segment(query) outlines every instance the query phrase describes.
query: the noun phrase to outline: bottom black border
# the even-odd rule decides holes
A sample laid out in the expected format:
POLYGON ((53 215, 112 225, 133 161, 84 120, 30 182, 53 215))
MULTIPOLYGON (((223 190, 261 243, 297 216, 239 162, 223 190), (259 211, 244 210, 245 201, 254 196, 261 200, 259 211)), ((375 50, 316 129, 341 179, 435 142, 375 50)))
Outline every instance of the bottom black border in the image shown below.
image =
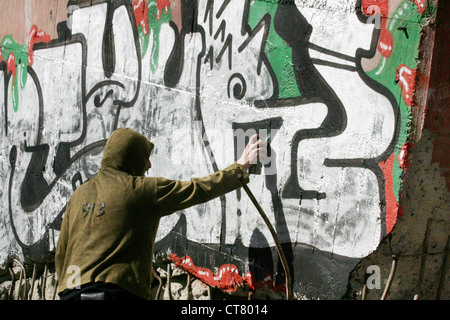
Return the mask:
POLYGON ((118 318, 122 316, 127 317, 152 318, 157 317, 165 319, 251 319, 280 319, 284 316, 295 318, 308 315, 309 311, 313 317, 331 315, 337 316, 346 314, 358 318, 386 317, 416 315, 418 311, 424 311, 428 308, 432 308, 433 313, 448 310, 449 300, 433 301, 378 301, 334 300, 297 300, 285 301, 263 300, 259 301, 225 300, 216 301, 206 300, 180 300, 174 301, 167 300, 151 301, 64 301, 57 300, 53 301, 0 301, 0 308, 6 312, 11 309, 19 313, 23 316, 35 316, 50 312, 55 315, 60 313, 66 318, 91 316, 104 318, 111 316, 118 318))

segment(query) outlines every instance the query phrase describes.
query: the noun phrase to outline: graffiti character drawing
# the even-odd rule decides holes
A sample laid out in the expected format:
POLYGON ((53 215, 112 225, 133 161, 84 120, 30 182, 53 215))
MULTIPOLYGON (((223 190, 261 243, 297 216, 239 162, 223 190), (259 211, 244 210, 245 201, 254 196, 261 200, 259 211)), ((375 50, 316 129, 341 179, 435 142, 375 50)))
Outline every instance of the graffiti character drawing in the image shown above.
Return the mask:
MULTIPOLYGON (((67 20, 58 24, 58 39, 50 39, 36 27, 31 30, 29 48, 33 63, 26 63, 19 50, 6 51, 13 46, 10 38, 3 41, 0 59, 1 151, 0 175, 5 187, 0 194, 8 213, 2 212, 1 252, 21 251, 25 257, 37 259, 54 248, 65 203, 70 195, 79 185, 93 177, 99 168, 105 140, 115 128, 127 126, 143 133, 156 144, 151 174, 181 179, 208 174, 236 160, 236 132, 271 132, 271 162, 264 167, 263 174, 253 176, 251 185, 274 224, 287 254, 291 271, 299 288, 307 275, 295 262, 313 252, 319 252, 328 259, 330 254, 345 268, 351 268, 355 261, 373 251, 386 233, 386 175, 379 163, 388 163, 398 143, 399 129, 399 104, 389 88, 369 76, 362 65, 381 52, 386 60, 389 54, 378 40, 386 38, 387 25, 377 29, 368 13, 369 1, 325 2, 320 8, 303 1, 171 0, 97 1, 67 1, 67 20)), ((257 281, 269 273, 279 285, 283 278, 281 267, 274 260, 273 241, 247 198, 238 191, 210 202, 164 218, 159 229, 156 248, 170 253, 178 263, 189 245, 197 243, 217 253, 216 263, 225 255, 237 255, 242 263, 235 270, 255 276, 257 281)), ((405 77, 411 69, 405 65, 396 75, 405 91, 405 77)), ((415 7, 411 1, 403 1, 404 11, 415 7)))

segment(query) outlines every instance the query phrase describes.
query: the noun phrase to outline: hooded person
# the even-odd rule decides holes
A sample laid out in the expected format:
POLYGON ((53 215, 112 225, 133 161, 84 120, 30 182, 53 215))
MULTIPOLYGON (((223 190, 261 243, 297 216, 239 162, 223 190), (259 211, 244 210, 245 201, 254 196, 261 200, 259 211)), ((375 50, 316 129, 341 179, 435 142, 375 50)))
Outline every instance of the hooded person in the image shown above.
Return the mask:
POLYGON ((77 299, 149 299, 152 268, 153 248, 160 218, 180 210, 211 200, 241 187, 240 176, 248 183, 248 174, 246 170, 264 150, 253 135, 239 160, 222 170, 202 178, 193 178, 189 181, 172 180, 160 177, 144 177, 145 173, 151 166, 149 158, 154 146, 145 136, 129 128, 119 128, 112 133, 106 143, 100 169, 94 178, 81 185, 73 194, 67 204, 61 227, 55 255, 55 266, 59 284, 59 295, 62 300, 77 299))

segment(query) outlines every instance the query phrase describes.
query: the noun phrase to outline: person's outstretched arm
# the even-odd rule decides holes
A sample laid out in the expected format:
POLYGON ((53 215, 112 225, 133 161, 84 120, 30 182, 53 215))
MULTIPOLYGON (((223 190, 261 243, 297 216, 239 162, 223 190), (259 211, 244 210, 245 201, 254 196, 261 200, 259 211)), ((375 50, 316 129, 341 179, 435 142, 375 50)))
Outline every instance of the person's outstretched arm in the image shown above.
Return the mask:
POLYGON ((154 188, 155 192, 154 197, 154 203, 160 215, 166 215, 217 198, 242 186, 238 178, 242 177, 247 184, 250 180, 246 169, 256 163, 258 157, 266 157, 266 151, 265 143, 259 140, 257 134, 251 137, 241 156, 237 161, 226 168, 202 178, 193 178, 189 181, 172 180, 164 178, 156 178, 154 188))

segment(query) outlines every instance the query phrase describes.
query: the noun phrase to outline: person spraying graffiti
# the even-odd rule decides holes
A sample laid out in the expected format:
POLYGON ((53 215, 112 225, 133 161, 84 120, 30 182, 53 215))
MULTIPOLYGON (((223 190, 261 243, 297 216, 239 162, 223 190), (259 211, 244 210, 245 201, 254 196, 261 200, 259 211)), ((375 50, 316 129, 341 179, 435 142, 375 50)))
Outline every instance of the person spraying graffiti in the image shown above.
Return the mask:
POLYGON ((78 188, 69 199, 63 219, 55 255, 55 264, 57 276, 59 280, 59 295, 62 300, 81 299, 149 299, 152 268, 152 252, 160 218, 186 208, 211 200, 241 187, 240 179, 249 182, 249 176, 247 169, 257 162, 258 157, 263 158, 267 156, 267 147, 265 142, 258 139, 258 135, 252 136, 239 159, 228 167, 202 178, 193 178, 189 181, 172 180, 160 177, 145 177, 145 172, 151 168, 150 155, 154 146, 145 136, 129 128, 120 128, 113 132, 106 143, 100 169, 95 177, 78 188))

